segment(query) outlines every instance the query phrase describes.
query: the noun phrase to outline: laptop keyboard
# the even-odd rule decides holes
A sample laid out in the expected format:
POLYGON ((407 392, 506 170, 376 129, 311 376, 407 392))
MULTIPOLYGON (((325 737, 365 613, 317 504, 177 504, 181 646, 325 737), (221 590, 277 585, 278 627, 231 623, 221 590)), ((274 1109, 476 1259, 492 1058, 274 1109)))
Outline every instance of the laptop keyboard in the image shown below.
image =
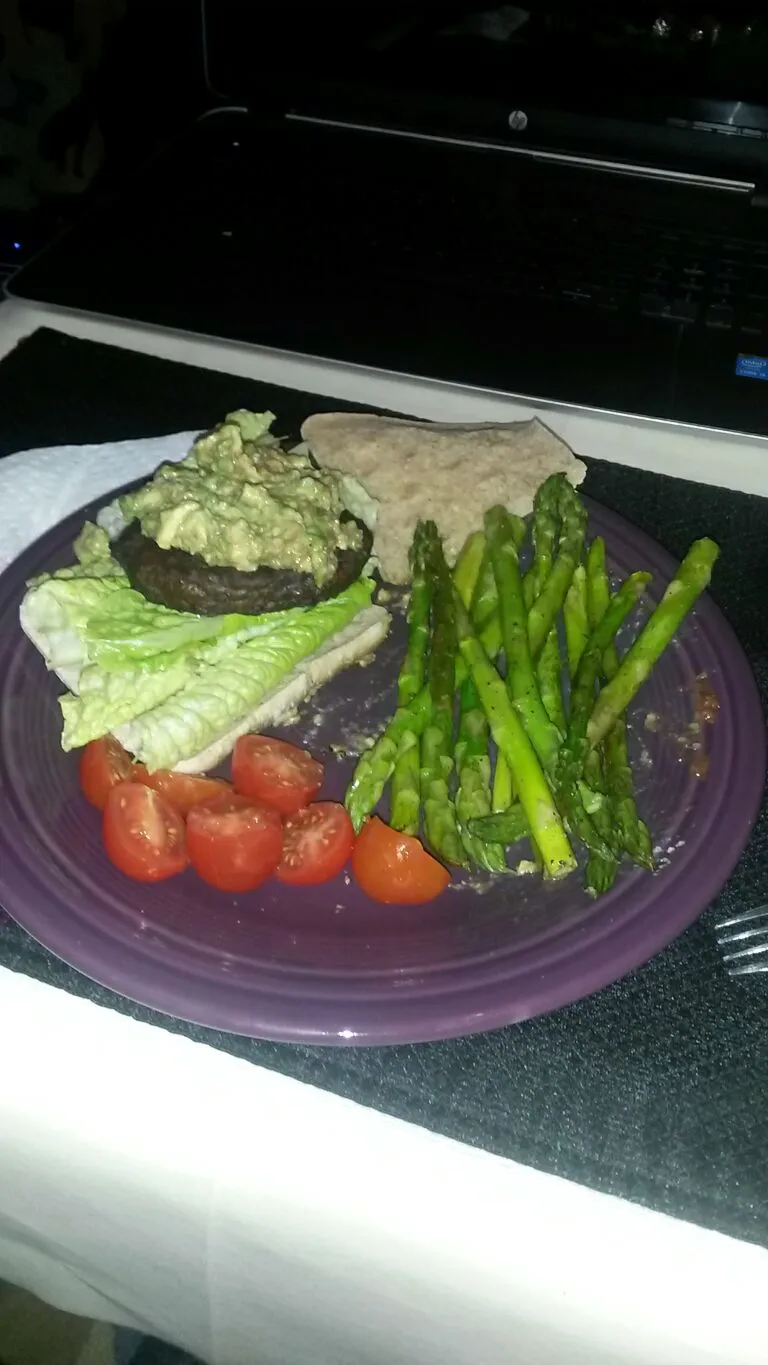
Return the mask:
MULTIPOLYGON (((350 286, 387 293, 394 282, 413 283, 421 298, 467 294, 482 304, 483 297, 547 300, 574 308, 647 317, 747 338, 768 337, 768 240, 730 235, 720 224, 747 224, 749 208, 715 196, 630 182, 584 192, 584 180, 526 178, 527 168, 519 167, 517 180, 502 173, 494 162, 448 150, 363 141, 364 155, 336 156, 335 144, 318 134, 315 156, 306 156, 298 172, 291 158, 276 159, 271 166, 271 203, 279 205, 279 248, 283 262, 295 261, 297 270, 344 278, 350 286)), ((203 218, 236 275, 260 260, 261 179, 254 180, 239 140, 233 141, 201 172, 179 183, 178 212, 193 214, 200 232, 203 218)), ((276 237, 269 228, 262 249, 272 253, 276 237)))
POLYGON ((495 298, 550 300, 583 309, 630 313, 713 330, 759 336, 768 333, 768 242, 690 229, 663 220, 564 210, 550 201, 540 207, 512 206, 508 216, 486 207, 469 226, 465 208, 443 204, 439 215, 434 205, 405 202, 397 212, 398 195, 391 192, 385 208, 363 216, 363 234, 360 217, 348 224, 334 220, 332 250, 342 251, 346 267, 383 283, 394 275, 411 277, 423 289, 470 292, 477 298, 492 292, 495 298))
POLYGON ((660 223, 630 223, 625 220, 573 218, 555 223, 548 217, 540 222, 538 232, 529 236, 530 247, 517 259, 513 293, 563 300, 576 306, 614 311, 627 310, 676 323, 699 324, 711 329, 761 335, 768 330, 768 244, 684 230, 660 223))

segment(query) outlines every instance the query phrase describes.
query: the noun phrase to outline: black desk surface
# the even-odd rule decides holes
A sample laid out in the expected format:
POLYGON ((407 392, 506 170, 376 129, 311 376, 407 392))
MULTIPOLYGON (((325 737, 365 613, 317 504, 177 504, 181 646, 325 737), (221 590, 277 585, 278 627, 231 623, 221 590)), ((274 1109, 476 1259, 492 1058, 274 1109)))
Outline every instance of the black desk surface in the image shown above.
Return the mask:
MULTIPOLYGON (((714 917, 768 900, 768 817, 764 808, 748 848, 719 901, 667 951, 617 984, 554 1015, 468 1040, 384 1049, 339 1050, 264 1043, 206 1030, 153 1013, 109 992, 54 958, 16 925, 0 915, 0 964, 131 1015, 492 1152, 768 1247, 768 981, 730 982, 719 969, 711 930, 714 917)), ((31 447, 141 437, 210 426, 233 407, 270 408, 294 430, 309 412, 350 405, 144 356, 40 330, 0 363, 0 455, 31 447)), ((586 492, 634 521, 679 557, 696 534, 713 533, 723 547, 714 594, 739 635, 756 674, 764 701, 768 698, 768 500, 589 460, 586 492)))

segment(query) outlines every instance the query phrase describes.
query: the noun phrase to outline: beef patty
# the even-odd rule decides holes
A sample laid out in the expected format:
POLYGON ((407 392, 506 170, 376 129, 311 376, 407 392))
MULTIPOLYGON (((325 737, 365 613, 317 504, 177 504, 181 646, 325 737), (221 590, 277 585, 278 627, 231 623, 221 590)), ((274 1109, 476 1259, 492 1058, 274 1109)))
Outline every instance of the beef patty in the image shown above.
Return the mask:
POLYGON ((177 548, 163 549, 143 533, 138 521, 132 521, 112 544, 113 555, 125 571, 132 586, 148 600, 175 610, 206 616, 234 613, 255 615, 297 606, 310 606, 339 594, 358 578, 370 555, 373 537, 366 526, 348 513, 342 513, 342 520, 356 522, 362 533, 361 549, 336 549, 337 568, 333 576, 320 587, 309 573, 263 566, 251 571, 209 565, 199 556, 177 548))

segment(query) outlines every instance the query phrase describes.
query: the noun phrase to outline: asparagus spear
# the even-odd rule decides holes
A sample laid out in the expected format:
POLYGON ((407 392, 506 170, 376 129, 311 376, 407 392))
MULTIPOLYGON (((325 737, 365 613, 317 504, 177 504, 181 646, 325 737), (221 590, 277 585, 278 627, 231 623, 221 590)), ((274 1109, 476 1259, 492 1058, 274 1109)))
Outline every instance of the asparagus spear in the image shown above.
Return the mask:
POLYGON ((575 677, 581 657, 589 635, 589 625, 587 605, 587 587, 586 572, 583 564, 578 564, 575 569, 572 581, 565 598, 564 609, 564 618, 568 666, 571 678, 575 677))
MULTIPOLYGON (((471 617, 476 629, 481 630, 498 614, 498 595, 492 567, 484 533, 482 533, 485 548, 482 563, 471 601, 471 617)), ((462 593, 462 599, 467 606, 465 596, 462 593)))
MULTIPOLYGON (((491 807, 493 811, 506 810, 513 800, 513 788, 510 770, 502 754, 497 752, 495 761, 492 786, 491 807)), ((497 637, 490 641, 486 651, 492 660, 496 660, 501 648, 501 630, 498 609, 498 594, 490 556, 487 551, 479 586, 484 584, 484 602, 488 605, 493 604, 498 632, 497 637)), ((480 600, 473 602, 472 621, 478 628, 480 600)), ((518 542, 518 548, 522 548, 524 536, 518 542)), ((463 666, 463 660, 460 655, 459 663, 463 666)))
POLYGON ((611 730, 648 676, 652 668, 677 631, 697 599, 709 584, 713 567, 720 549, 711 539, 700 539, 693 544, 656 608, 621 662, 614 676, 601 690, 588 723, 587 736, 590 746, 598 745, 611 730))
POLYGON ((514 798, 514 786, 510 769, 504 754, 498 751, 496 757, 492 787, 491 808, 494 813, 505 811, 511 806, 514 798))
POLYGON ((564 736, 566 729, 566 720, 562 688, 562 663, 556 627, 553 627, 545 643, 539 660, 537 674, 542 701, 549 719, 560 735, 564 736))
MULTIPOLYGON (((486 583, 481 584, 481 575, 487 561, 485 534, 481 531, 477 531, 469 535, 456 561, 453 571, 453 581, 467 609, 480 591, 486 592, 486 583)), ((495 611, 496 606, 495 599, 489 604, 483 596, 479 608, 485 615, 491 608, 495 611)))
MULTIPOLYGON (((560 486, 561 476, 552 476, 538 491, 535 499, 532 531, 535 550, 535 561, 523 579, 523 594, 530 621, 530 610, 551 570, 559 512, 560 486)), ((560 660, 556 629, 554 623, 543 647, 539 678, 542 689, 542 698, 550 719, 564 732, 565 727, 560 680, 560 660)), ((492 795, 492 812, 504 812, 511 806, 514 794, 514 787, 509 767, 503 753, 499 752, 496 759, 492 795)), ((553 623, 558 610, 556 605, 552 617, 553 623)), ((520 541, 516 538, 516 543, 520 549, 520 541)), ((551 601, 546 611, 551 610, 551 601)))
POLYGON ((430 715, 430 697, 428 688, 424 687, 409 706, 398 708, 376 742, 360 756, 345 796, 345 805, 356 833, 377 805, 392 774, 401 745, 410 745, 419 741, 430 715))
MULTIPOLYGON (((605 546, 602 537, 595 537, 587 547, 585 582, 586 594, 585 598, 590 629, 594 629, 602 618, 609 605, 611 595, 606 565, 605 546)), ((611 642, 605 652, 606 656, 612 653, 616 657, 615 643, 611 642)), ((606 661, 604 657, 603 668, 606 661)))
POLYGON ((468 826, 471 834, 483 840, 509 846, 528 836, 529 828, 527 819, 520 803, 516 803, 505 811, 473 819, 468 826))
MULTIPOLYGON (((496 842, 475 838, 468 830, 470 820, 490 814, 490 783, 489 728, 473 680, 468 675, 461 684, 459 730, 455 756, 458 786, 455 797, 455 804, 461 838, 470 860, 486 870, 500 872, 508 870, 504 848, 496 842)), ((491 599, 495 610, 497 602, 495 583, 491 572, 489 585, 487 571, 490 566, 486 553, 486 538, 482 532, 478 532, 466 542, 454 568, 453 577, 455 588, 465 608, 471 609, 473 616, 484 614, 491 599), (484 565, 486 569, 485 579, 482 572, 484 565)))
MULTIPOLYGON (((551 571, 555 550, 557 531, 557 521, 553 513, 552 501, 547 495, 547 484, 538 490, 534 500, 532 523, 532 537, 534 549, 534 559, 531 569, 523 581, 525 603, 528 612, 540 593, 551 571)), ((553 625, 547 636, 538 661, 538 679, 543 703, 550 719, 563 735, 566 727, 562 691, 562 667, 556 626, 553 625)))
MULTIPOLYGON (((472 601, 471 618, 489 657, 495 661, 502 647, 501 629, 496 581, 487 545, 472 601)), ((521 518, 513 514, 508 514, 511 537, 519 552, 524 542, 526 535, 526 524, 521 518)), ((457 682, 459 686, 464 676, 464 662, 459 658, 457 665, 457 682)))
MULTIPOLYGON (((607 794, 602 751, 595 749, 588 754, 584 766, 584 782, 579 789, 598 837, 610 851, 609 857, 593 846, 590 850, 585 873, 585 888, 596 896, 606 893, 616 880, 622 851, 621 841, 616 834, 612 805, 607 794)), ((593 546, 598 542, 592 542, 587 552, 587 566, 579 565, 566 598, 564 610, 569 671, 573 684, 589 639, 590 631, 598 627, 608 603, 606 601, 598 612, 589 590, 590 573, 594 560, 593 546)))
POLYGON ((589 750, 587 731, 596 680, 605 651, 650 579, 650 574, 637 573, 630 576, 619 589, 599 623, 591 633, 574 680, 571 693, 571 710, 568 731, 561 753, 557 779, 558 793, 562 806, 572 827, 597 859, 590 858, 588 869, 588 888, 599 893, 615 872, 615 852, 600 834, 584 810, 578 787, 589 750))
POLYGON ((529 616, 526 611, 517 550, 511 532, 508 515, 503 507, 494 507, 485 514, 485 530, 498 591, 502 633, 507 666, 507 684, 512 700, 545 771, 553 772, 560 745, 560 734, 549 718, 543 704, 529 644, 528 631, 529 616))
MULTIPOLYGON (((490 558, 486 549, 486 554, 472 605, 472 618, 475 628, 480 635, 489 658, 495 660, 501 648, 501 633, 496 583, 490 558), (486 622, 484 632, 482 622, 486 622)), ((505 810, 513 803, 513 785, 510 771, 503 754, 497 753, 494 768, 491 802, 492 811, 505 810)), ((512 533, 518 549, 522 548, 526 533, 525 523, 518 517, 510 515, 512 533)), ((458 661, 457 678, 464 666, 461 656, 458 661)))
POLYGON ((597 896, 609 888, 616 876, 618 861, 613 830, 607 828, 598 811, 589 816, 585 812, 579 789, 579 783, 589 751, 586 730, 594 695, 595 684, 604 652, 649 581, 649 574, 633 574, 625 581, 589 638, 572 685, 569 727, 562 753, 558 776, 558 794, 569 821, 589 850, 585 881, 586 888, 597 896))
POLYGON ((586 734, 591 715, 595 683, 602 664, 603 655, 650 580, 651 575, 647 573, 634 573, 627 578, 610 601, 608 608, 590 635, 572 686, 569 727, 562 753, 561 771, 568 770, 576 780, 581 776, 590 745, 586 734))
MULTIPOLYGON (((377 805, 392 774, 401 745, 408 745, 421 738, 431 712, 430 690, 426 684, 407 707, 398 707, 375 743, 360 756, 345 796, 345 804, 354 828, 357 832, 377 805)), ((479 637, 485 651, 495 657, 500 647, 500 629, 495 605, 491 616, 486 617, 484 628, 478 627, 479 637)), ((459 687, 468 674, 463 661, 459 656, 456 661, 456 682, 459 687)))
MULTIPOLYGON (((429 623, 432 594, 432 581, 427 569, 426 559, 430 539, 424 524, 419 521, 415 531, 410 556, 412 583, 407 616, 409 631, 408 643, 398 680, 398 706, 405 709, 409 706, 424 684, 426 660, 429 643, 429 623)), ((411 728, 404 737, 399 747, 391 781, 390 802, 390 822, 393 828, 411 835, 418 834, 420 820, 419 759, 418 739, 411 728)))
POLYGON ((489 751, 489 727, 473 679, 469 676, 462 685, 460 696, 459 738, 456 747, 456 763, 458 783, 455 799, 455 805, 462 842, 471 861, 490 871, 502 872, 508 870, 503 846, 497 841, 475 837, 469 827, 477 818, 488 816, 491 810, 490 786, 491 770, 489 751))
POLYGON ((582 552, 586 525, 586 513, 576 493, 564 475, 555 475, 546 480, 539 491, 541 499, 553 518, 559 515, 561 528, 558 551, 551 570, 529 613, 528 626, 530 648, 534 659, 538 657, 562 607, 582 552))
POLYGON ((434 852, 448 863, 466 867, 468 862, 458 827, 454 803, 450 796, 449 785, 453 769, 453 715, 457 645, 453 586, 436 525, 429 521, 426 526, 430 536, 429 572, 433 580, 433 614, 432 637, 427 666, 427 673, 432 713, 421 737, 421 762, 420 783, 426 837, 434 852))
POLYGON ((542 590, 553 565, 559 518, 560 494, 560 476, 553 476, 544 482, 536 492, 531 523, 531 532, 534 554, 531 569, 526 577, 525 594, 529 609, 542 590))
POLYGON ((473 631, 471 621, 460 599, 456 597, 456 623, 461 654, 476 686, 496 744, 508 762, 531 833, 532 841, 546 876, 553 878, 563 877, 574 869, 576 862, 544 773, 520 719, 510 700, 505 683, 489 659, 480 641, 473 631))
MULTIPOLYGON (((623 717, 619 717, 603 743, 603 769, 610 802, 611 811, 622 846, 635 863, 653 869, 652 839, 646 825, 640 818, 635 801, 633 776, 629 760, 626 727, 623 717)), ((610 588, 605 561, 605 545, 600 537, 590 544, 587 561, 589 618, 594 626, 607 610, 610 599, 610 588)), ((614 677, 618 668, 618 656, 615 646, 612 642, 603 654, 602 667, 603 676, 609 681, 614 677)), ((599 750, 593 749, 591 753, 597 757, 599 750)))

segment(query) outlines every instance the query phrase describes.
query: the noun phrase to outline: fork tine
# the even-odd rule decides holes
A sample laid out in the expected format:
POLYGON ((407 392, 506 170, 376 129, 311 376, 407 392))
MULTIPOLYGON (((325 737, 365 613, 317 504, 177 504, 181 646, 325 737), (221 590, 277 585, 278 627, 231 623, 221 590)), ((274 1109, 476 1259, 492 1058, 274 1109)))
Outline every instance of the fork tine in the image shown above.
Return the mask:
POLYGON ((721 954, 723 962, 731 962, 739 959, 753 957, 764 953, 768 953, 768 941, 756 944, 730 952, 721 954))
POLYGON ((762 905, 752 910, 744 912, 725 920, 719 922, 715 927, 717 935, 722 930, 730 927, 743 924, 763 916, 768 917, 768 905, 762 905))
POLYGON ((768 934, 768 923, 754 928, 743 929, 732 933, 721 934, 719 926, 715 931, 717 940, 719 944, 724 945, 768 934))
POLYGON ((731 965, 730 962, 726 967, 727 974, 732 977, 737 977, 755 974, 763 974, 768 973, 768 959, 760 959, 731 965))

